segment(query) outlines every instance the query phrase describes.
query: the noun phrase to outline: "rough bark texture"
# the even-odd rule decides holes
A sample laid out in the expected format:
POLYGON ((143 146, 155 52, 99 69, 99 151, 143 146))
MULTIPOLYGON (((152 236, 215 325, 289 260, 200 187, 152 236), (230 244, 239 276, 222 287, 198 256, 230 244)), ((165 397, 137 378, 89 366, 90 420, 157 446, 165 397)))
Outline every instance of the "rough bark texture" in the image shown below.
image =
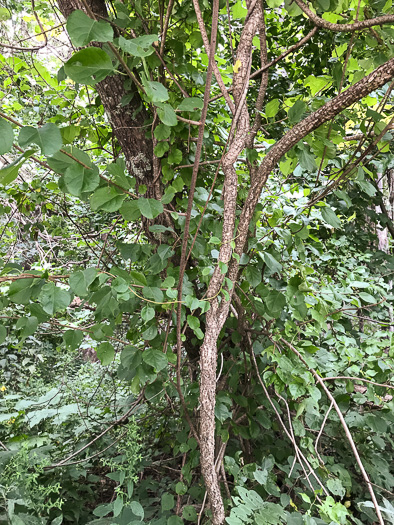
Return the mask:
MULTIPOLYGON (((212 277, 208 290, 208 297, 215 297, 207 314, 205 336, 201 349, 200 364, 200 437, 201 465, 210 501, 212 513, 212 524, 221 525, 225 519, 223 503, 215 469, 215 418, 217 343, 220 332, 228 315, 228 309, 227 302, 220 303, 217 296, 221 288, 225 276, 217 266, 212 277)), ((238 72, 234 75, 233 90, 235 105, 235 114, 232 125, 230 136, 235 133, 230 139, 228 150, 222 164, 225 177, 224 188, 224 207, 222 241, 219 256, 219 261, 228 265, 232 252, 231 242, 234 236, 237 196, 237 186, 238 178, 234 165, 246 144, 250 127, 246 98, 250 74, 252 47, 252 41, 257 31, 261 17, 261 9, 260 4, 254 4, 248 15, 246 23, 241 35, 236 57, 237 61, 240 65, 238 72)))
POLYGON ((394 15, 385 15, 372 19, 368 19, 351 23, 338 24, 330 22, 321 18, 315 13, 301 0, 295 0, 295 2, 298 6, 316 26, 332 31, 338 32, 357 31, 373 27, 373 26, 394 23, 394 15))
MULTIPOLYGON (((145 197, 161 199, 162 195, 160 177, 155 177, 153 168, 154 164, 153 143, 151 139, 145 137, 148 128, 144 124, 148 116, 138 91, 133 82, 127 90, 123 87, 125 77, 118 74, 114 74, 107 77, 95 86, 112 127, 115 136, 125 157, 126 165, 131 176, 135 177, 137 190, 140 183, 147 187, 145 197), (131 101, 125 105, 121 105, 122 97, 133 94, 131 101)), ((58 7, 66 19, 76 8, 86 12, 83 0, 58 0, 58 7)), ((108 14, 104 0, 85 0, 88 6, 94 15, 100 18, 108 18, 108 14)), ((144 228, 149 238, 153 236, 148 229, 152 221, 144 220, 144 228)), ((168 226, 169 217, 164 214, 160 218, 156 219, 155 223, 163 222, 168 226)))

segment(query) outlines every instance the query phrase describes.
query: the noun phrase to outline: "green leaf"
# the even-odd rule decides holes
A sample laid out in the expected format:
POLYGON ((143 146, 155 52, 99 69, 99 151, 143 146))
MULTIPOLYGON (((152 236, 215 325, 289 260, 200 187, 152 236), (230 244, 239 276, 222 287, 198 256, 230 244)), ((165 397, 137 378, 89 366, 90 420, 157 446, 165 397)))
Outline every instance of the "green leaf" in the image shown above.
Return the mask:
MULTIPOLYGON (((176 148, 173 148, 168 156, 168 162, 170 165, 175 164, 180 164, 182 160, 182 151, 176 148)), ((182 182, 182 188, 183 186, 183 180, 182 182)), ((177 178, 175 182, 178 180, 177 178)))
POLYGON ((89 268, 85 270, 81 270, 74 272, 70 275, 69 282, 70 286, 72 290, 77 296, 81 297, 85 297, 88 293, 88 288, 92 282, 93 282, 97 275, 97 268, 89 268))
POLYGON ((166 367, 168 362, 165 354, 160 350, 152 348, 148 348, 142 353, 142 358, 145 363, 151 366, 158 372, 166 367))
POLYGON ((77 83, 83 84, 94 85, 102 80, 113 71, 113 67, 111 59, 107 53, 100 48, 90 47, 77 52, 77 53, 72 56, 64 66, 67 76, 77 83))
POLYGON ((164 211, 163 204, 159 201, 152 199, 140 198, 137 202, 138 207, 140 211, 143 216, 149 219, 154 219, 164 211))
POLYGON ((134 514, 139 517, 140 517, 142 521, 144 517, 144 510, 141 504, 137 501, 131 501, 129 505, 133 513, 134 514))
POLYGON ((264 300, 267 306, 268 314, 272 317, 276 318, 280 317, 280 315, 286 304, 286 299, 284 295, 280 292, 275 290, 271 290, 264 300))
POLYGON ((199 98, 195 97, 188 97, 190 98, 185 98, 179 105, 177 109, 183 111, 192 111, 199 110, 203 108, 203 100, 199 98))
POLYGON ((64 181, 66 187, 70 194, 79 197, 84 193, 94 191, 98 186, 100 181, 98 169, 94 166, 93 169, 88 169, 79 164, 75 163, 65 170, 64 181))
POLYGON ((175 504, 175 500, 173 495, 167 492, 163 493, 163 494, 161 498, 161 506, 162 512, 168 511, 172 510, 175 504))
POLYGON ((196 330, 200 328, 200 322, 198 318, 194 316, 190 315, 188 315, 187 318, 187 322, 190 327, 192 330, 196 330))
POLYGON ((261 270, 260 270, 254 266, 252 266, 248 265, 245 270, 245 277, 251 286, 254 288, 259 284, 261 283, 262 278, 262 274, 261 270))
POLYGON ((163 124, 158 124, 160 125, 157 125, 154 131, 154 135, 157 140, 165 140, 169 138, 171 134, 171 127, 169 127, 163 124))
POLYGON ((128 221, 133 221, 138 220, 141 216, 141 212, 137 200, 133 200, 135 201, 128 201, 124 202, 120 209, 120 212, 124 219, 128 221))
POLYGON ((67 348, 73 350, 79 348, 84 336, 83 332, 80 330, 67 330, 63 335, 63 340, 67 348))
POLYGON ((150 100, 154 103, 159 103, 167 101, 169 98, 169 94, 167 88, 160 83, 155 81, 147 81, 144 85, 146 93, 150 100))
POLYGON ((3 344, 7 336, 7 332, 6 328, 2 325, 0 325, 0 344, 3 344))
POLYGON ((25 163, 27 159, 33 155, 34 150, 28 150, 22 155, 15 160, 15 161, 1 169, 0 170, 0 185, 6 186, 12 182, 17 178, 19 170, 24 163, 25 163))
POLYGON ((123 497, 120 495, 118 495, 114 503, 113 513, 114 517, 118 517, 122 511, 124 506, 123 497))
POLYGON ((125 194, 119 194, 116 189, 112 186, 108 186, 97 189, 94 193, 90 198, 90 202, 92 209, 96 211, 101 210, 109 212, 113 212, 119 210, 126 196, 125 194))
POLYGON ((38 319, 33 316, 29 316, 31 317, 26 317, 20 318, 17 322, 15 326, 16 329, 21 331, 20 334, 21 337, 24 338, 34 334, 38 326, 38 319))
POLYGON ((294 124, 300 121, 303 116, 306 112, 307 106, 302 100, 297 100, 294 104, 289 110, 288 112, 288 116, 290 124, 294 124))
POLYGON ((118 43, 121 49, 127 53, 133 56, 140 57, 146 57, 154 53, 154 49, 152 46, 153 43, 158 41, 158 34, 154 34, 150 35, 144 35, 137 38, 131 39, 126 39, 120 35, 118 43))
POLYGON ((97 354, 97 356, 103 366, 106 366, 110 364, 113 360, 115 356, 115 352, 113 346, 108 342, 104 342, 99 345, 96 350, 97 354))
POLYGON ((51 315, 52 315, 67 308, 70 304, 71 300, 70 294, 66 291, 56 286, 54 282, 49 282, 43 286, 38 297, 38 299, 44 311, 51 315))
POLYGON ((264 260, 269 269, 270 269, 271 273, 280 273, 282 270, 282 264, 275 259, 270 253, 266 252, 263 255, 264 260))
MULTIPOLYGON (((182 482, 178 482, 175 487, 175 489, 176 493, 182 495, 186 494, 187 490, 187 486, 186 484, 182 482)), ((169 523, 169 519, 168 522, 166 523, 169 523)))
POLYGON ((334 212, 329 206, 326 206, 321 209, 321 213, 324 220, 324 221, 330 225, 335 228, 341 228, 341 223, 340 221, 334 212))
MULTIPOLYGON (((313 75, 309 75, 305 80, 303 84, 310 87, 312 96, 314 96, 326 86, 329 87, 332 82, 331 78, 327 76, 319 76, 317 77, 313 75)), ((323 0, 325 1, 330 2, 330 0, 323 0)))
POLYGON ((74 10, 67 20, 67 31, 73 44, 77 47, 81 47, 86 45, 92 41, 101 42, 113 41, 113 30, 109 22, 93 20, 82 11, 80 10, 74 10))
POLYGON ((48 159, 48 164, 55 172, 60 174, 64 174, 67 169, 71 166, 78 164, 77 160, 81 162, 91 168, 95 168, 91 161, 89 157, 86 153, 75 147, 71 146, 67 146, 63 148, 64 153, 59 151, 55 155, 48 159), (66 155, 67 152, 70 155, 66 155))
POLYGON ((176 126, 178 123, 174 109, 168 104, 159 104, 161 105, 157 107, 157 113, 162 123, 168 126, 176 126))
POLYGON ((267 104, 265 108, 265 113, 266 117, 271 118, 275 117, 279 110, 279 107, 280 103, 279 99, 274 99, 267 103, 267 104))
POLYGON ((182 513, 183 518, 188 521, 192 521, 192 522, 196 523, 197 519, 197 513, 195 507, 192 506, 192 505, 188 505, 183 508, 182 513))
POLYGON ((14 138, 13 131, 11 124, 2 118, 0 118, 0 155, 8 152, 12 147, 14 138))
POLYGON ((33 279, 18 279, 11 283, 9 288, 8 295, 9 299, 17 304, 25 304, 23 305, 29 304, 30 298, 32 293, 32 289, 33 279))
POLYGON ((370 294, 365 292, 361 292, 360 291, 359 296, 364 302, 371 304, 373 304, 377 302, 376 298, 370 294))
POLYGON ((149 306, 145 306, 141 311, 141 318, 145 321, 147 322, 154 318, 155 314, 155 309, 149 306))
POLYGON ((168 142, 160 142, 155 146, 154 150, 154 154, 158 157, 160 158, 169 150, 169 146, 168 142))
POLYGON ((159 287, 155 287, 145 286, 143 289, 143 293, 144 297, 145 297, 159 303, 163 301, 163 294, 159 287))
POLYGON ((137 271, 133 270, 131 271, 130 272, 130 276, 132 280, 135 284, 137 284, 145 286, 147 285, 147 281, 144 275, 137 271))
POLYGON ((40 128, 35 128, 30 126, 26 126, 22 128, 19 134, 18 140, 20 147, 25 147, 32 143, 36 144, 40 147, 41 151, 44 155, 52 155, 61 149, 62 145, 62 137, 59 129, 54 123, 48 123, 40 128))

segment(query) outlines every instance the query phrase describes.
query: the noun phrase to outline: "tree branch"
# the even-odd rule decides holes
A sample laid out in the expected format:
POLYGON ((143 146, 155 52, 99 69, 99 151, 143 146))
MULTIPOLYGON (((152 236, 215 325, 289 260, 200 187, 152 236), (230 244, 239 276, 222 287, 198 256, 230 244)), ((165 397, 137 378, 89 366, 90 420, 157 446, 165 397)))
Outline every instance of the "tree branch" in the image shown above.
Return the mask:
POLYGON ((378 25, 390 24, 394 23, 394 15, 383 15, 383 16, 358 22, 339 24, 330 22, 321 18, 315 13, 301 0, 294 0, 297 5, 316 26, 328 30, 337 32, 358 31, 378 25))

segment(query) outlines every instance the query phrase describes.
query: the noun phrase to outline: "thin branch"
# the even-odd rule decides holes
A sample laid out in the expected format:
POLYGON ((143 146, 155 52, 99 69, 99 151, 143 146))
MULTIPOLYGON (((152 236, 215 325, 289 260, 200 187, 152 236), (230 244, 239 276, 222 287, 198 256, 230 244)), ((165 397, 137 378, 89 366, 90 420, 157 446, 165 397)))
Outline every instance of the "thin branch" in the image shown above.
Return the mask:
POLYGON ((384 525, 384 521, 380 509, 378 502, 367 473, 365 469, 354 441, 348 426, 340 409, 333 396, 318 373, 314 369, 310 367, 297 349, 290 343, 281 337, 279 341, 286 346, 294 353, 313 375, 322 388, 333 405, 336 412, 339 418, 356 460, 362 475, 370 493, 373 504, 379 521, 380 525, 384 525))
POLYGON ((336 376, 334 377, 327 377, 321 378, 322 381, 343 380, 359 381, 371 384, 375 386, 381 387, 389 389, 394 390, 394 386, 393 385, 385 384, 378 383, 367 379, 349 376, 336 376))
POLYGON ((321 18, 315 13, 301 0, 294 0, 297 5, 316 26, 328 30, 337 32, 358 31, 378 25, 390 24, 394 23, 394 15, 384 15, 380 17, 352 23, 339 24, 330 22, 321 18))

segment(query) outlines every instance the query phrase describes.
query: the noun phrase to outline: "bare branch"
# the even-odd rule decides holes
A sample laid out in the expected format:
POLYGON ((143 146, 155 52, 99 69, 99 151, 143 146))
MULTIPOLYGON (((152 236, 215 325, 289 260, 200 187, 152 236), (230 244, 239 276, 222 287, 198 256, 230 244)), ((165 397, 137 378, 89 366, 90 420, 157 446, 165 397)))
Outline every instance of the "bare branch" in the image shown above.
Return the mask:
POLYGON ((321 18, 315 13, 301 0, 294 0, 297 5, 316 26, 327 30, 339 32, 358 31, 378 25, 391 24, 394 22, 394 15, 383 15, 383 16, 358 22, 339 24, 327 21, 321 18))

